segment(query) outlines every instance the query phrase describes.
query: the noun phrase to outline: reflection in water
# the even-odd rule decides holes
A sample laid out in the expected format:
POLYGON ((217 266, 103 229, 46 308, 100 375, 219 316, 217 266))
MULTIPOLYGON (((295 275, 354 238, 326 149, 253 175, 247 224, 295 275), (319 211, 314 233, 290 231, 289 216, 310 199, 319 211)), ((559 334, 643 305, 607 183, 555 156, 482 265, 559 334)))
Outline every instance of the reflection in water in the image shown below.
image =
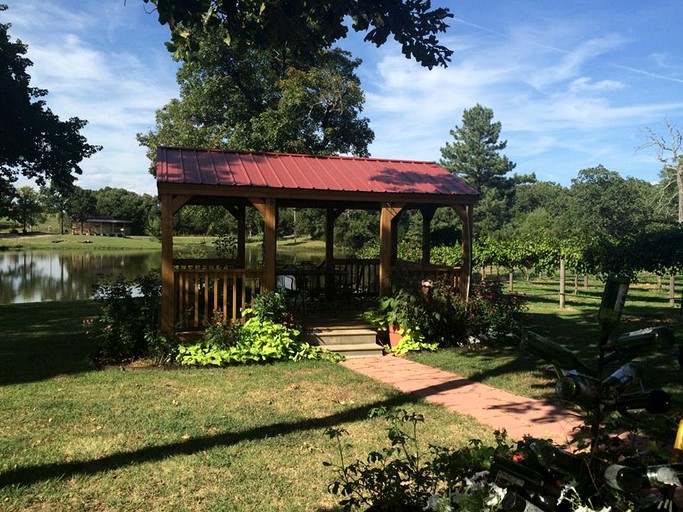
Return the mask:
MULTIPOLYGON (((93 287, 103 275, 117 275, 122 274, 129 280, 161 266, 161 252, 131 253, 127 251, 115 252, 104 252, 94 251, 89 253, 61 251, 9 252, 0 252, 0 304, 49 301, 87 300, 91 298, 93 287)), ((307 251, 278 251, 278 265, 286 265, 295 264, 302 261, 313 261, 320 262, 324 257, 324 251, 307 251)), ((260 247, 247 247, 247 268, 257 268, 261 262, 260 247)))
POLYGON ((122 252, 117 253, 49 252, 0 252, 0 304, 49 301, 85 300, 91 298, 93 287, 102 276, 108 274, 122 274, 128 278, 134 278, 160 266, 162 256, 157 252, 134 253, 122 252))

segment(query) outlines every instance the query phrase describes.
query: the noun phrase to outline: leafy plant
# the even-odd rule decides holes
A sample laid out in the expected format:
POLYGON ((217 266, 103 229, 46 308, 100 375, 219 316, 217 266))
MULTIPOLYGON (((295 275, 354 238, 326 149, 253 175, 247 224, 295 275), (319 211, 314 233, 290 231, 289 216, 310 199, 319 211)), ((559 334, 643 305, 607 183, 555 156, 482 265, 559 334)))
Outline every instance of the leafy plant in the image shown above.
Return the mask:
POLYGON ((311 345, 300 338, 300 330, 295 327, 292 315, 286 311, 284 300, 280 293, 264 292, 255 297, 253 309, 246 309, 243 314, 246 320, 243 324, 226 322, 222 312, 217 312, 205 330, 202 341, 196 344, 178 347, 177 362, 184 365, 215 366, 287 360, 317 359, 322 360, 339 360, 340 356, 324 348, 311 345))
POLYGON ((471 337, 479 339, 497 339, 507 334, 521 334, 524 326, 522 313, 526 310, 526 303, 522 296, 515 294, 505 294, 502 290, 502 283, 494 279, 484 279, 475 286, 467 306, 467 334, 471 337))
POLYGON ((486 446, 477 440, 472 440, 468 446, 458 449, 430 446, 425 450, 419 441, 418 428, 425 421, 423 416, 403 409, 393 410, 378 408, 370 411, 370 417, 384 417, 390 424, 387 431, 389 445, 370 452, 364 460, 346 462, 346 449, 350 446, 341 440, 348 433, 345 429, 329 428, 324 433, 335 442, 339 459, 337 464, 325 462, 324 466, 332 468, 336 479, 327 487, 330 492, 341 497, 340 505, 346 510, 362 507, 377 511, 452 510, 452 505, 458 502, 468 505, 463 510, 496 510, 502 494, 495 484, 485 482, 480 479, 491 466, 495 455, 509 455, 514 447, 507 443, 507 435, 503 432, 496 432, 497 447, 486 446))
POLYGON ((130 281, 120 274, 117 278, 100 281, 95 287, 94 296, 100 305, 100 313, 95 319, 88 319, 83 323, 88 335, 95 339, 97 347, 93 358, 99 363, 119 363, 150 355, 150 345, 155 359, 160 357, 160 351, 170 353, 173 345, 171 341, 157 333, 160 309, 161 283, 158 271, 153 271, 130 281))
POLYGON ((237 239, 235 235, 230 233, 225 233, 220 235, 215 239, 214 243, 216 248, 216 252, 218 257, 227 259, 234 258, 237 254, 237 239))
POLYGON ((398 330, 401 335, 399 343, 390 350, 396 355, 403 355, 409 352, 426 350, 433 351, 438 349, 438 343, 430 343, 425 341, 424 335, 420 332, 419 327, 398 330))
POLYGON ((403 335, 395 353, 405 353, 412 350, 433 350, 439 346, 450 346, 462 344, 465 340, 466 332, 465 322, 466 312, 465 306, 457 293, 445 285, 437 282, 431 284, 426 292, 414 293, 404 289, 397 290, 392 297, 382 297, 377 308, 366 312, 361 316, 381 330, 387 330, 390 325, 398 327, 403 335))

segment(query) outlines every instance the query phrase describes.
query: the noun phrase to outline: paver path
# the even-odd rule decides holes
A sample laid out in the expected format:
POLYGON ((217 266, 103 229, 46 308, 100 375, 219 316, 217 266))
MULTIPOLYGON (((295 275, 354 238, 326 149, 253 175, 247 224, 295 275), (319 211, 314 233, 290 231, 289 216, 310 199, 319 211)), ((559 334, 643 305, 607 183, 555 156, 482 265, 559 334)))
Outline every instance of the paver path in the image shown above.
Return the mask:
POLYGON ((496 429, 504 428, 511 437, 521 439, 525 434, 544 439, 550 438, 559 445, 566 445, 573 429, 581 423, 580 415, 548 402, 523 397, 466 379, 458 375, 395 356, 378 356, 353 359, 348 359, 340 364, 352 370, 393 386, 404 392, 423 397, 428 401, 439 404, 459 413, 470 415, 479 421, 496 429))

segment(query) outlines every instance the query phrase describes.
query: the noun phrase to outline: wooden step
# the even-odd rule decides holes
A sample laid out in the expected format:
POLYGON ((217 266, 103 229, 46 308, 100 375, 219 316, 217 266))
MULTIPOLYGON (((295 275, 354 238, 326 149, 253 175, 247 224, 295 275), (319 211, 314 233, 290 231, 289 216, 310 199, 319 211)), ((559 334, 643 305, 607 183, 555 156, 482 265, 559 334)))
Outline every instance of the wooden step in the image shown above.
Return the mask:
POLYGON ((349 327, 341 326, 343 327, 322 327, 307 329, 303 334, 304 340, 314 345, 322 346, 332 351, 340 353, 347 357, 362 357, 382 355, 382 348, 377 342, 377 334, 375 330, 369 328, 349 327))

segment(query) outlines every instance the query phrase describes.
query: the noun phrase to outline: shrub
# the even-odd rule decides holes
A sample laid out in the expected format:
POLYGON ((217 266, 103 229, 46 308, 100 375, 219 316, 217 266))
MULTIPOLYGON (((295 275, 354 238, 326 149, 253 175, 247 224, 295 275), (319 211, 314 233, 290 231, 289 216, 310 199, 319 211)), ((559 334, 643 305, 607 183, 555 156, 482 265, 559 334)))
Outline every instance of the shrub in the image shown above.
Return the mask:
POLYGON ((482 478, 490 467, 495 455, 508 456, 514 447, 508 444, 505 432, 496 432, 497 447, 486 446, 478 440, 472 440, 468 446, 458 449, 430 446, 425 450, 419 441, 418 430, 424 419, 422 415, 401 409, 389 411, 383 408, 371 410, 370 417, 384 417, 390 425, 387 431, 388 445, 368 454, 365 460, 358 460, 348 463, 345 459, 345 445, 341 438, 349 433, 345 429, 327 428, 325 434, 335 441, 340 463, 324 462, 325 466, 332 468, 336 479, 327 487, 330 492, 341 497, 339 504, 346 510, 361 507, 370 510, 379 511, 453 510, 454 503, 460 503, 462 510, 496 510, 500 499, 501 491, 495 484, 487 482, 482 478))
MULTIPOLYGON (((350 445, 342 440, 349 432, 339 428, 327 428, 325 434, 334 441, 338 459, 338 463, 324 462, 325 466, 332 469, 334 476, 328 490, 340 498, 339 504, 345 511, 359 508, 375 511, 457 510, 470 511, 497 511, 503 502, 511 503, 516 496, 518 507, 522 498, 530 503, 524 510, 600 512, 628 510, 671 510, 671 499, 675 486, 657 484, 653 488, 631 493, 614 489, 606 483, 605 468, 615 463, 644 473, 645 464, 662 464, 666 460, 651 451, 643 461, 643 454, 615 436, 611 438, 610 447, 593 454, 585 449, 575 454, 559 450, 546 440, 527 437, 515 443, 508 441, 506 431, 495 431, 495 445, 487 445, 474 438, 467 446, 456 449, 432 445, 425 449, 419 442, 419 425, 424 422, 423 416, 400 409, 391 411, 381 408, 371 411, 370 416, 381 416, 389 420, 388 445, 369 452, 365 458, 348 462, 345 451, 350 445)), ((522 508, 505 508, 505 510, 522 510, 522 508)))
POLYGON ((220 312, 216 313, 205 331, 201 342, 191 345, 178 347, 177 362, 184 365, 215 366, 286 360, 318 359, 323 360, 338 360, 341 356, 320 347, 312 346, 300 338, 300 330, 295 327, 292 316, 284 307, 284 299, 279 293, 265 292, 255 298, 253 310, 249 309, 244 312, 245 320, 244 324, 229 324, 220 312))
POLYGON ((475 285, 467 305, 467 315, 466 326, 468 336, 480 340, 495 340, 507 334, 520 335, 524 327, 522 314, 526 309, 525 299, 521 296, 516 294, 505 294, 502 290, 502 283, 497 280, 484 279, 475 285))
POLYGON ((155 361, 160 362, 167 360, 172 352, 173 344, 158 332, 161 289, 160 277, 158 271, 153 271, 129 281, 123 275, 102 280, 95 285, 94 297, 100 304, 100 313, 95 319, 89 319, 84 322, 88 335, 96 341, 95 361, 99 363, 120 363, 143 357, 151 356, 155 361))

